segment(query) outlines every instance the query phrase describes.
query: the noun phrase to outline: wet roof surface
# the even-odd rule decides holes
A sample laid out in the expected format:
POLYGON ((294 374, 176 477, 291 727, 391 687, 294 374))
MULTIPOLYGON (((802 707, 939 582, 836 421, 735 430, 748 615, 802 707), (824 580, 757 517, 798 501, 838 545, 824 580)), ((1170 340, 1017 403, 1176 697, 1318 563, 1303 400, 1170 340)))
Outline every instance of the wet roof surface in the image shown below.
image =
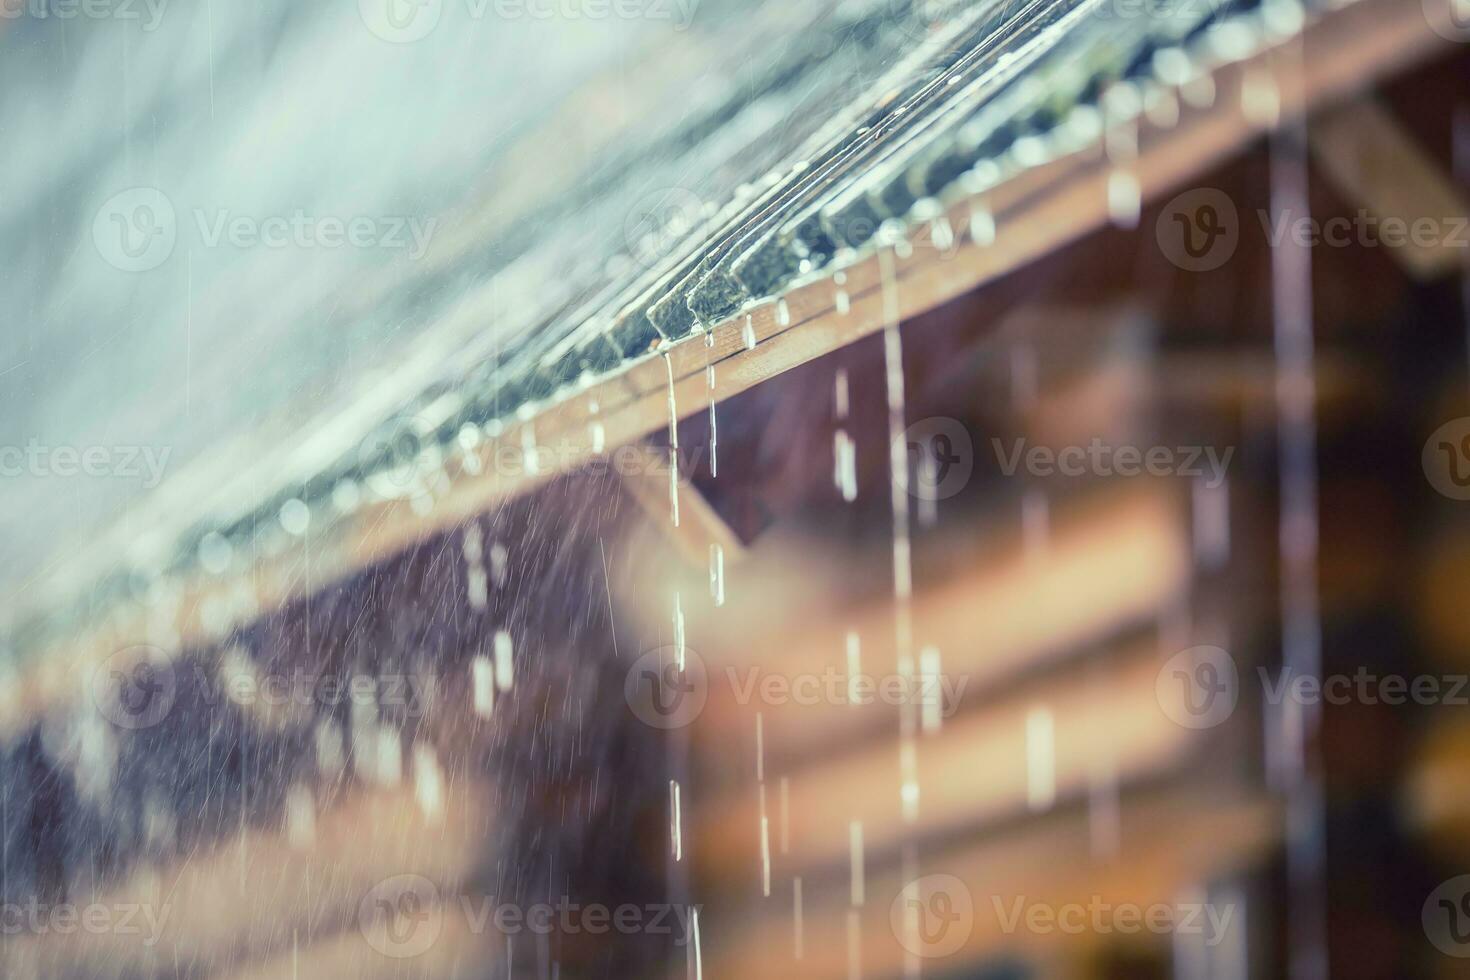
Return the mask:
POLYGON ((1096 104, 1107 82, 1153 73, 1158 49, 1187 43, 1226 11, 1203 6, 1130 19, 1099 3, 829 3, 628 1, 635 18, 499 17, 500 6, 431 4, 404 21, 368 2, 305 8, 283 1, 213 14, 164 6, 154 22, 19 20, 1 35, 0 84, 33 95, 0 109, 0 128, 11 134, 13 207, 0 226, 8 315, 17 325, 0 336, 0 446, 92 450, 105 479, 64 478, 45 461, 3 481, 4 609, 54 605, 38 582, 89 545, 94 529, 140 498, 151 504, 124 521, 126 553, 97 555, 84 604, 104 603, 199 561, 206 537, 245 544, 289 502, 330 509, 336 490, 365 484, 398 453, 488 427, 666 343, 682 339, 880 239, 885 222, 903 225, 923 199, 993 180, 1028 164, 1015 147, 1073 129, 1096 131, 1096 104))

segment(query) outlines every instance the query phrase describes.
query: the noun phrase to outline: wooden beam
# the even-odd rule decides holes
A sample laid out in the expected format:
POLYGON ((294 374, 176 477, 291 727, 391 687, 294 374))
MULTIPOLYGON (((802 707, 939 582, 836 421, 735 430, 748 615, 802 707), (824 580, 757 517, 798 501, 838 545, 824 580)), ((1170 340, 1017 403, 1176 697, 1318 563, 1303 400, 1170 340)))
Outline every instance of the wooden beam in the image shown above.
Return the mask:
MULTIPOLYGON (((920 852, 919 875, 946 874, 962 882, 971 911, 956 923, 957 950, 923 961, 924 975, 958 976, 1018 953, 1037 964, 1071 963, 1103 944, 1148 943, 1150 937, 1101 935, 1089 928, 1080 935, 1031 933, 1025 928, 1005 929, 996 907, 1011 909, 1017 899, 1055 909, 1065 903, 1171 903, 1216 876, 1256 863, 1281 835, 1281 817, 1277 805, 1252 793, 1224 792, 1197 783, 1126 801, 1122 811, 1123 846, 1117 861, 1100 861, 1089 852, 1087 830, 1076 813, 1037 821, 1003 838, 920 852)), ((898 866, 869 864, 862 903, 854 906, 848 876, 803 879, 802 959, 795 957, 792 879, 782 874, 758 913, 737 927, 709 931, 704 975, 802 979, 849 977, 849 948, 855 948, 864 977, 896 977, 904 974, 906 956, 891 914, 908 881, 898 866)), ((1046 976, 1096 976, 1096 972, 1050 972, 1046 976)), ((833 837, 844 837, 841 826, 829 830, 833 837)), ((1246 910, 1235 910, 1237 925, 1246 910)))
POLYGON ((619 452, 618 456, 622 461, 616 465, 624 487, 647 516, 649 526, 660 531, 669 538, 678 554, 695 567, 708 568, 711 546, 720 546, 727 564, 739 563, 745 551, 742 541, 695 485, 677 469, 678 464, 670 459, 668 450, 639 445, 619 452))
POLYGON ((1379 100, 1366 98, 1314 119, 1309 134, 1316 164, 1355 209, 1360 209, 1378 222, 1369 240, 1387 251, 1409 275, 1418 280, 1430 280, 1469 268, 1470 250, 1465 247, 1465 221, 1470 207, 1447 173, 1428 155, 1415 138, 1379 100), (1390 236, 1382 224, 1386 220, 1399 223, 1403 230, 1390 236), (1422 223, 1430 231, 1423 238, 1415 228, 1422 223), (1460 239, 1457 247, 1451 233, 1460 239))
POLYGON ((1083 797, 1100 773, 1111 773, 1121 787, 1174 772, 1200 743, 1198 734, 1174 723, 1160 697, 1182 698, 1184 694, 1155 684, 1165 660, 1152 639, 1114 659, 1108 674, 1096 678, 1083 671, 1022 688, 1003 702, 947 719, 937 733, 914 736, 914 797, 903 788, 904 747, 898 735, 850 751, 788 775, 767 765, 763 789, 747 783, 739 792, 712 799, 698 811, 698 868, 710 880, 750 880, 767 849, 778 872, 798 874, 842 865, 850 850, 845 828, 853 820, 861 821, 869 853, 895 854, 904 839, 935 840, 962 831, 974 834, 1024 815, 1044 813, 1059 801, 1083 797), (761 845, 762 815, 766 816, 769 845, 761 845), (1035 742, 1037 726, 1045 728, 1045 745, 1035 742))
POLYGON ((455 887, 474 870, 493 818, 483 805, 492 795, 484 785, 462 780, 448 785, 440 817, 426 820, 411 787, 354 793, 351 799, 320 811, 309 847, 294 848, 280 830, 244 828, 239 838, 171 865, 137 870, 119 887, 91 896, 69 895, 71 904, 150 910, 162 929, 153 936, 147 914, 131 917, 145 929, 139 933, 77 931, 70 935, 23 936, 0 945, 0 972, 9 980, 41 980, 62 975, 113 978, 172 975, 177 965, 186 976, 209 975, 233 961, 310 948, 319 938, 335 945, 339 933, 362 960, 394 963, 373 950, 357 929, 358 905, 381 881, 400 875, 420 875, 440 886, 455 887))

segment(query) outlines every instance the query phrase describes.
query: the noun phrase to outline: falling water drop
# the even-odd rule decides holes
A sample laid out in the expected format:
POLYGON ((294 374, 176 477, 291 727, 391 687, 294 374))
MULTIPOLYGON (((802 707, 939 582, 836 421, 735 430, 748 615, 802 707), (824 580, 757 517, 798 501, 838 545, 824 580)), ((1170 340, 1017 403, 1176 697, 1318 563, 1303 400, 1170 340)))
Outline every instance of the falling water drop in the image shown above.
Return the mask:
POLYGON ((285 801, 287 839, 292 848, 298 850, 306 850, 314 845, 316 834, 316 803, 310 788, 302 784, 297 784, 289 790, 285 801))
POLYGON ((491 717, 494 705, 495 675, 494 667, 490 659, 482 654, 474 656, 471 664, 472 672, 473 705, 476 714, 483 718, 491 717))
POLYGON ((381 785, 391 787, 399 785, 402 780, 402 740, 400 732, 390 725, 379 726, 377 741, 377 762, 376 781, 381 785))
POLYGON ((671 780, 669 784, 670 793, 671 833, 671 841, 672 855, 675 862, 682 861, 682 819, 680 793, 680 783, 676 780, 671 780))
POLYGON ((1107 182, 1107 201, 1109 218, 1117 227, 1131 229, 1137 226, 1140 218, 1142 203, 1142 190, 1138 178, 1132 171, 1120 168, 1110 171, 1107 182))
POLYGON ((804 959, 804 934, 802 882, 801 877, 797 876, 793 878, 794 954, 796 960, 804 959))
POLYGON ((432 826, 437 825, 441 822, 443 814, 443 773, 433 746, 424 742, 415 746, 414 759, 415 796, 421 812, 428 823, 432 826))
POLYGON ((778 301, 777 308, 777 322, 780 327, 789 327, 791 324, 791 314, 789 305, 786 299, 783 298, 778 301))
POLYGON ((506 586, 508 579, 508 553, 503 544, 497 542, 492 545, 490 556, 490 564, 491 580, 495 588, 502 589, 506 586))
POLYGON ((861 908, 865 903, 865 878, 863 825, 861 821, 855 820, 849 822, 850 901, 852 906, 861 908))
POLYGON ((501 691, 507 691, 512 689, 514 678, 512 637, 506 630, 499 630, 495 633, 493 642, 495 682, 497 688, 501 691))
MULTIPOLYGON (((896 645, 899 673, 912 676, 912 626, 911 619, 912 573, 908 493, 906 489, 908 456, 905 428, 905 398, 902 343, 899 328, 899 310, 896 278, 892 253, 886 250, 879 253, 883 291, 884 331, 884 350, 887 398, 892 526, 896 645)), ((913 705, 906 700, 905 709, 901 711, 903 732, 913 732, 913 705)))
POLYGON ((914 485, 918 506, 918 516, 920 527, 931 528, 937 524, 938 514, 938 495, 934 490, 939 485, 939 472, 938 449, 927 445, 918 455, 914 485))
POLYGON ((859 705, 862 697, 861 655, 859 634, 855 631, 849 631, 846 635, 846 659, 848 683, 848 702, 850 706, 855 707, 859 705))
MULTIPOLYGON (((1470 185, 1470 104, 1462 101, 1455 110, 1452 122, 1452 171, 1461 187, 1470 185)), ((1462 312, 1465 320, 1466 356, 1470 359, 1470 265, 1463 265, 1460 273, 1462 312)))
POLYGON ((588 407, 589 417, 589 432, 592 453, 601 453, 605 450, 606 434, 605 427, 600 417, 600 402, 595 398, 590 398, 588 407))
POLYGON ((764 748, 763 725, 763 714, 757 711, 755 721, 755 758, 756 776, 758 783, 764 783, 765 776, 764 769, 764 748))
POLYGON ((692 949, 693 965, 693 980, 702 980, 702 949, 700 919, 700 908, 696 905, 690 909, 690 940, 692 949))
POLYGON ((930 222, 930 241, 936 251, 942 256, 948 255, 954 247, 955 243, 954 231, 947 216, 942 215, 930 222))
POLYGON ((927 646, 920 652, 920 678, 921 728, 927 735, 940 731, 943 715, 943 703, 941 681, 941 660, 938 648, 933 646, 927 646))
POLYGON ((911 841, 904 844, 901 851, 901 879, 906 882, 903 890, 904 900, 904 975, 907 980, 916 980, 921 974, 922 962, 918 954, 922 944, 919 918, 922 896, 918 879, 919 865, 916 845, 911 841))
POLYGON ((765 788, 763 784, 759 788, 759 798, 760 812, 759 816, 760 838, 760 848, 762 871, 762 896, 769 898, 771 894, 771 863, 770 830, 769 820, 766 810, 766 797, 765 788))
POLYGON ((710 546, 710 564, 709 575, 711 596, 716 607, 720 607, 725 604, 724 564, 725 558, 723 545, 713 542, 710 546))
POLYGON ((1104 152, 1110 167, 1106 186, 1108 214, 1113 223, 1122 228, 1134 228, 1138 224, 1142 203, 1141 187, 1135 170, 1138 153, 1138 115, 1141 105, 1138 89, 1130 83, 1124 82, 1112 85, 1105 94, 1102 103, 1104 114, 1104 152))
MULTIPOLYGON (((1314 317, 1311 249, 1305 242, 1287 241, 1271 250, 1271 279, 1279 465, 1279 593, 1283 671, 1321 685, 1322 645, 1318 573, 1319 535, 1314 317)), ((1319 740, 1321 705, 1287 698, 1274 722, 1283 738, 1273 739, 1281 748, 1267 764, 1286 797, 1286 858, 1290 916, 1286 923, 1289 973, 1296 980, 1317 980, 1328 976, 1327 923, 1325 804, 1319 740)), ((1273 132, 1269 141, 1270 210, 1273 223, 1310 218, 1309 171, 1305 120, 1297 117, 1288 128, 1273 132)), ((1301 41, 1282 46, 1279 63, 1296 88, 1303 76, 1301 41)))
POLYGON ((477 564, 483 560, 483 532, 478 523, 472 521, 465 526, 462 536, 462 553, 468 563, 477 564))
POLYGON ((747 314, 743 328, 742 337, 746 350, 753 350, 757 345, 757 339, 753 323, 753 314, 747 314))
POLYGON ((996 241, 997 228, 994 216, 986 207, 976 207, 972 212, 970 222, 970 237, 978 246, 990 246, 996 241))
POLYGON ((673 624, 674 642, 677 668, 681 673, 686 669, 686 644, 685 621, 680 592, 675 591, 674 596, 673 624))
POLYGON ((760 799, 760 894, 766 898, 770 898, 770 817, 766 813, 766 729, 761 713, 757 710, 756 717, 756 784, 760 799))
POLYGON ((663 355, 667 373, 667 404, 669 416, 669 491, 673 526, 678 527, 680 523, 679 500, 679 468, 678 463, 679 451, 676 401, 674 376, 670 354, 666 351, 663 355))
POLYGON ((526 473, 533 476, 539 473, 539 453, 534 425, 528 421, 522 428, 521 432, 523 459, 526 473))
POLYGON ((1056 798, 1056 769, 1054 716, 1048 708, 1037 706, 1028 711, 1026 719, 1027 802, 1030 810, 1034 813, 1044 812, 1052 807, 1056 798))
MULTIPOLYGON (((911 825, 917 823, 919 814, 920 792, 917 764, 917 744, 912 735, 907 735, 901 739, 899 746, 900 776, 900 798, 904 822, 911 825)), ((912 679, 908 677, 905 687, 911 692, 913 688, 912 679)), ((905 702, 912 702, 907 697, 905 702)))
MULTIPOLYGON (((903 681, 905 691, 911 693, 913 684, 912 569, 907 482, 908 451, 905 433, 906 412, 902 341, 900 331, 900 307, 894 255, 888 250, 878 252, 883 317, 884 359, 888 419, 890 500, 892 515, 893 568, 897 673, 903 681)), ((919 802, 915 706, 910 696, 900 702, 900 796, 905 824, 911 826, 917 822, 919 802)), ((917 865, 917 848, 911 840, 904 843, 904 853, 917 865)), ((918 959, 911 954, 906 957, 906 972, 917 975, 918 959)))
MULTIPOLYGON (((706 367, 706 382, 708 398, 709 429, 710 474, 713 479, 718 476, 718 470, 717 462, 718 456, 716 385, 716 370, 714 364, 707 362, 706 367)), ((706 334, 706 346, 707 350, 713 347, 713 333, 706 334)))
POLYGON ((472 609, 481 610, 488 607, 488 578, 483 561, 483 533, 478 524, 473 522, 466 526, 463 537, 462 548, 467 568, 466 592, 468 601, 472 609))
POLYGON ((838 428, 834 433, 834 484, 845 502, 852 503, 857 499, 857 480, 855 443, 845 429, 838 428))
POLYGON ((483 610, 488 607, 488 579, 484 567, 476 564, 468 569, 466 587, 467 599, 472 609, 483 610))
POLYGON ((333 719, 324 719, 319 725, 316 731, 315 746, 317 769, 320 775, 328 779, 334 779, 341 774, 345 766, 344 732, 333 719))

